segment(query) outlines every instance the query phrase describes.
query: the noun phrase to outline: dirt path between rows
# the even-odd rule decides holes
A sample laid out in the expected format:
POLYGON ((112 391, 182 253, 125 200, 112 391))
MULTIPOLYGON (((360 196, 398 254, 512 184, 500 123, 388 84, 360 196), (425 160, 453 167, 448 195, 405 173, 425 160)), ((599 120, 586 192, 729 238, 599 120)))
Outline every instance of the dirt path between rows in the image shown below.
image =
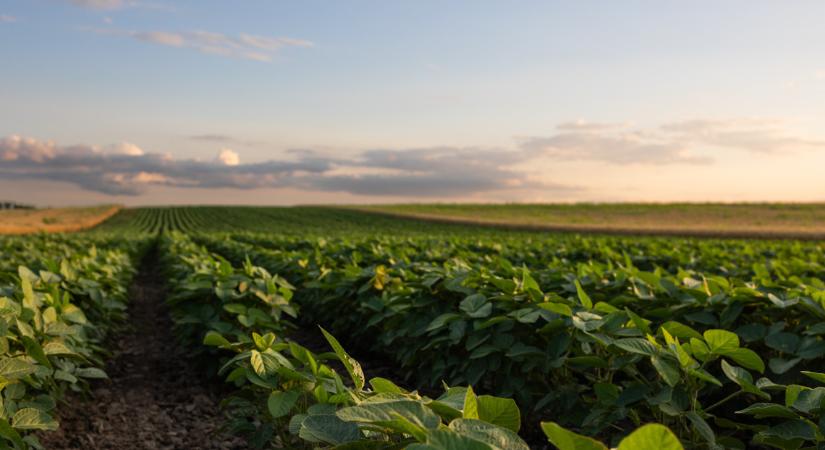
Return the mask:
POLYGON ((157 262, 157 254, 151 252, 145 258, 130 291, 129 328, 113 339, 109 346, 115 353, 105 368, 110 378, 94 385, 91 398, 85 399, 70 396, 67 404, 58 405, 60 427, 57 431, 41 435, 41 441, 47 449, 171 449, 236 449, 247 448, 243 441, 223 434, 220 429, 223 419, 220 408, 220 386, 211 383, 186 360, 173 335, 172 323, 165 305, 165 290, 157 262))

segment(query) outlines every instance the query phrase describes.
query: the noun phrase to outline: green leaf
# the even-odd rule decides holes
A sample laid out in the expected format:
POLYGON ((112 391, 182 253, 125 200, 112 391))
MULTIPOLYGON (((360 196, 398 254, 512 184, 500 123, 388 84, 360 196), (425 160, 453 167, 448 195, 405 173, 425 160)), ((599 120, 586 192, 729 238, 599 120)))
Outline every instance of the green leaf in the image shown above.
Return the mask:
POLYGON ((799 372, 803 374, 814 380, 819 382, 825 384, 825 373, 821 373, 808 371, 801 371, 799 372))
POLYGON ((707 441, 710 447, 714 447, 716 443, 716 437, 714 432, 712 429, 704 419, 696 413, 690 410, 686 415, 690 421, 696 431, 707 441))
POLYGON ((267 407, 270 414, 273 418, 279 418, 288 414, 294 406, 299 397, 299 392, 290 390, 291 391, 273 391, 270 395, 267 401, 267 407))
POLYGON ((772 372, 781 375, 788 371, 802 361, 802 358, 795 358, 787 360, 782 358, 771 358, 769 361, 769 366, 772 372))
POLYGON ((567 430, 556 423, 552 422, 542 422, 541 427, 550 442, 561 450, 608 450, 608 447, 596 440, 567 430))
POLYGON ((765 344, 771 348, 784 353, 794 354, 799 346, 800 342, 800 337, 796 334, 785 332, 772 333, 765 338, 765 344))
POLYGON ((513 431, 482 421, 474 419, 457 419, 449 423, 449 428, 457 433, 489 444, 496 449, 507 450, 530 450, 526 443, 513 431))
POLYGON ((620 339, 613 341, 613 344, 618 347, 629 352, 649 356, 656 356, 659 352, 655 345, 649 341, 641 338, 629 338, 625 339, 620 339))
POLYGON ((204 337, 203 342, 204 345, 217 347, 230 346, 231 343, 219 333, 215 331, 208 331, 204 337))
POLYGON ((782 423, 772 427, 759 433, 762 436, 775 437, 784 440, 793 440, 797 439, 806 440, 814 440, 816 436, 816 432, 813 426, 804 420, 794 419, 782 423))
POLYGON ((406 392, 406 391, 395 384, 391 381, 387 379, 379 377, 375 377, 370 379, 369 383, 373 389, 373 391, 379 393, 383 393, 402 394, 406 392))
POLYGON ((262 354, 256 350, 252 350, 250 356, 250 363, 252 367, 256 374, 260 376, 264 376, 267 374, 267 370, 262 354))
POLYGON ((463 412, 462 414, 463 418, 474 419, 479 419, 478 403, 478 399, 473 390, 471 386, 468 386, 466 390, 465 395, 463 406, 463 412))
POLYGON ((697 331, 690 327, 686 325, 676 321, 669 321, 662 324, 659 328, 666 330, 673 336, 686 341, 692 338, 698 339, 702 339, 702 335, 697 331))
POLYGON ((679 383, 681 376, 678 366, 661 357, 655 356, 651 358, 651 362, 661 377, 669 386, 674 387, 679 383))
POLYGON ((334 445, 338 445, 358 440, 361 435, 358 426, 354 423, 345 422, 335 415, 329 414, 322 414, 316 415, 312 414, 305 417, 301 422, 298 431, 298 435, 303 439, 312 442, 322 442, 334 445))
POLYGON ((356 389, 360 391, 365 387, 365 377, 362 369, 360 365, 356 360, 349 356, 340 344, 337 339, 321 327, 319 327, 327 341, 329 342, 342 364, 343 364, 354 384, 356 389))
POLYGON ((804 413, 811 413, 820 412, 823 408, 823 401, 825 401, 825 387, 816 387, 818 388, 802 390, 797 396, 792 405, 793 408, 804 413))
POLYGON ((461 302, 459 307, 461 311, 465 312, 470 318, 484 318, 490 316, 492 309, 492 303, 489 302, 483 294, 474 294, 467 297, 461 302))
POLYGON ((496 450, 492 447, 485 443, 467 436, 463 436, 449 429, 432 430, 427 437, 427 443, 424 445, 420 444, 408 446, 406 450, 496 450))
POLYGON ((40 364, 46 367, 51 368, 52 366, 45 353, 38 341, 31 337, 26 336, 22 336, 22 341, 28 355, 32 357, 36 361, 40 364))
POLYGON ((738 348, 723 355, 727 356, 743 367, 763 373, 765 369, 765 365, 761 358, 752 350, 744 348, 738 348))
POLYGON ((573 280, 576 288, 578 298, 582 305, 588 310, 592 309, 593 305, 591 298, 588 295, 583 289, 579 281, 580 280, 573 280))
POLYGON ((10 425, 6 419, 0 419, 0 436, 7 439, 11 441, 15 444, 17 448, 23 449, 27 447, 19 433, 10 425))
POLYGON ((738 335, 732 332, 724 330, 715 329, 705 331, 703 335, 708 347, 711 352, 720 355, 725 355, 730 352, 737 350, 740 344, 738 335))
POLYGON ((460 319, 462 316, 456 313, 445 313, 435 318, 429 325, 426 329, 427 332, 442 328, 447 325, 451 322, 460 319))
POLYGON ((365 402, 355 406, 346 407, 341 409, 336 412, 337 417, 345 421, 352 422, 370 423, 381 422, 389 422, 395 419, 395 415, 400 416, 418 426, 430 429, 436 428, 441 422, 440 418, 430 409, 419 402, 411 400, 392 400, 394 401, 371 402, 365 402))
POLYGON ((538 304, 538 307, 551 312, 568 317, 572 317, 572 312, 571 308, 567 305, 562 303, 552 302, 546 302, 538 304))
POLYGON ((739 386, 745 391, 759 396, 768 400, 770 400, 770 395, 762 391, 753 384, 752 375, 744 369, 740 367, 731 365, 722 359, 721 364, 723 371, 728 378, 739 386))
POLYGON ((666 426, 658 424, 647 424, 637 429, 621 441, 617 450, 684 450, 684 448, 677 438, 666 426))
POLYGON ((649 326, 650 321, 642 318, 627 308, 625 308, 624 312, 628 315, 635 326, 643 335, 648 335, 653 334, 649 326))
POLYGON ((520 411, 516 403, 513 399, 496 397, 487 395, 478 396, 478 419, 513 431, 518 432, 521 424, 520 411))
POLYGON ((0 377, 11 380, 24 377, 32 373, 36 370, 36 366, 28 362, 21 358, 8 358, 4 357, 0 359, 0 377))
POLYGON ((795 419, 799 417, 798 414, 793 411, 789 408, 783 405, 771 403, 756 403, 736 412, 736 414, 745 414, 754 416, 757 419, 778 417, 779 418, 795 419))
POLYGON ((22 430, 43 430, 50 431, 58 429, 58 423, 48 414, 38 409, 32 408, 24 408, 17 411, 12 418, 12 426, 17 429, 22 430))

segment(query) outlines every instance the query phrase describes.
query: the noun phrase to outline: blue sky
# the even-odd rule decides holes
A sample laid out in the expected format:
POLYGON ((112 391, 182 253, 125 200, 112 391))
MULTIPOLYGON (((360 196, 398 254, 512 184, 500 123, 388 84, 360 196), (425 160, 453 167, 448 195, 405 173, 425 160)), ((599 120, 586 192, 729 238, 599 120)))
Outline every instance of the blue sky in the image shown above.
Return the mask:
POLYGON ((823 2, 724 1, 580 1, 335 1, 0 0, 0 196, 49 205, 115 201, 127 203, 276 203, 436 201, 514 201, 825 200, 825 183, 815 168, 825 164, 825 35, 823 2))

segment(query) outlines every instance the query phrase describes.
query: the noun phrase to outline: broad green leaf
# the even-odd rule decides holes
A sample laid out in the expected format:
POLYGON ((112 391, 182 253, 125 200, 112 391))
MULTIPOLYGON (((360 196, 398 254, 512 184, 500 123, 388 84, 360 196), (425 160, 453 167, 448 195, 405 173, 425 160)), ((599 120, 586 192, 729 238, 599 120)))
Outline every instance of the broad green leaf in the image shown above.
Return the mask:
POLYGON ((449 428, 462 435, 487 443, 497 449, 506 450, 529 450, 527 444, 513 431, 476 419, 457 419, 449 423, 449 428))
POLYGON ((332 414, 324 414, 316 415, 312 414, 305 417, 301 422, 298 431, 299 436, 303 439, 312 442, 322 442, 334 445, 338 445, 358 440, 361 434, 356 424, 344 421, 332 414))
POLYGON ((496 450, 492 446, 468 436, 464 436, 448 429, 439 429, 428 432, 427 442, 424 446, 420 444, 407 447, 408 450, 496 450))
POLYGON ((723 355, 730 358, 743 367, 763 373, 765 369, 765 365, 761 358, 752 350, 744 348, 738 348, 723 355))
POLYGON ((709 348, 710 352, 720 355, 725 355, 739 348, 739 338, 735 333, 724 330, 715 329, 711 330, 708 330, 703 333, 704 338, 709 348))
POLYGON ((22 438, 18 432, 12 427, 6 419, 0 419, 0 436, 7 439, 11 441, 19 448, 26 448, 26 444, 24 443, 22 438))
POLYGON ((465 298, 460 304, 460 310, 472 318, 481 318, 490 317, 492 310, 492 302, 491 304, 483 294, 474 294, 465 298))
POLYGON ((651 363, 665 382, 672 387, 676 386, 679 382, 681 378, 681 374, 678 366, 666 359, 658 356, 651 357, 651 363))
POLYGON ((653 334, 649 326, 650 321, 644 319, 627 308, 625 308, 624 311, 628 315, 635 326, 643 335, 648 335, 653 334))
POLYGON ((716 437, 714 431, 704 419, 696 413, 690 410, 686 415, 686 416, 692 424, 694 429, 706 440, 711 447, 715 446, 716 442, 716 437))
POLYGON ((518 432, 521 425, 520 410, 513 399, 496 397, 487 395, 478 396, 478 419, 513 431, 518 432))
POLYGON ((538 304, 538 307, 557 314, 569 317, 573 316, 571 308, 567 305, 562 303, 552 302, 545 302, 538 304))
POLYGON ((637 429, 621 441, 617 450, 684 450, 684 448, 677 438, 666 426, 658 424, 647 424, 637 429))
POLYGON ((379 377, 375 377, 371 379, 370 378, 369 383, 375 392, 380 393, 385 393, 402 394, 406 392, 405 390, 401 388, 391 381, 387 379, 379 377))
POLYGON ((45 430, 49 431, 58 429, 58 423, 48 414, 40 410, 33 408, 24 408, 17 411, 12 418, 12 422, 11 425, 15 428, 21 430, 45 430))
POLYGON ((414 424, 425 428, 432 429, 436 428, 441 422, 440 418, 430 409, 423 405, 423 403, 411 400, 393 400, 395 401, 371 402, 365 402, 355 406, 346 407, 337 411, 336 414, 340 419, 350 422, 370 423, 377 422, 388 422, 394 420, 396 415, 408 420, 414 424))
POLYGON ((794 354, 799 346, 800 342, 800 337, 795 334, 787 332, 778 332, 767 336, 764 341, 767 346, 781 352, 789 354, 794 354))
POLYGON ((26 350, 27 355, 31 357, 40 364, 46 367, 51 368, 52 366, 39 342, 35 339, 27 336, 22 336, 21 339, 26 350))
POLYGON ((273 391, 269 396, 267 403, 267 407, 270 414, 273 418, 279 418, 285 416, 291 411, 299 397, 299 392, 291 390, 289 391, 273 391))
POLYGON ((446 313, 437 317, 430 323, 426 329, 427 332, 442 328, 449 324, 451 322, 456 320, 461 319, 462 315, 455 313, 446 313))
POLYGON ((702 335, 697 331, 690 327, 686 325, 676 321, 669 321, 662 324, 659 328, 666 330, 673 336, 686 341, 692 338, 697 339, 703 339, 702 335))
POLYGON ((814 440, 816 436, 816 431, 812 425, 804 420, 796 419, 781 423, 759 433, 760 435, 764 436, 775 437, 784 440, 793 440, 797 439, 806 440, 814 440))
POLYGON ((628 338, 624 339, 620 339, 613 341, 613 344, 618 347, 629 352, 649 356, 655 356, 659 353, 656 346, 648 340, 639 338, 628 338))
POLYGON ((825 387, 818 387, 813 389, 807 389, 800 392, 798 394, 792 405, 793 408, 804 413, 810 413, 821 412, 823 405, 823 401, 825 401, 825 387))
POLYGON ((36 370, 36 366, 28 362, 21 358, 12 358, 2 357, 0 360, 0 377, 11 380, 24 377, 32 373, 36 370))
POLYGON ((204 345, 217 347, 230 346, 231 344, 228 340, 219 333, 215 331, 208 331, 204 337, 203 342, 204 345))
POLYGON ((793 411, 789 408, 783 405, 771 403, 757 403, 751 405, 744 409, 735 412, 738 414, 745 414, 754 416, 757 419, 777 417, 779 418, 794 419, 799 418, 798 414, 793 411))
POLYGON ((768 400, 770 400, 770 395, 762 391, 753 384, 753 379, 748 371, 740 367, 731 365, 724 360, 722 360, 721 365, 723 371, 728 378, 739 386, 745 391, 759 396, 768 400))
POLYGON ((608 450, 607 446, 596 440, 570 431, 553 422, 542 422, 541 427, 543 431, 548 438, 550 442, 561 450, 608 450))
POLYGON ((781 375, 787 372, 801 362, 803 358, 795 358, 787 360, 782 358, 771 358, 768 365, 773 373, 781 375))

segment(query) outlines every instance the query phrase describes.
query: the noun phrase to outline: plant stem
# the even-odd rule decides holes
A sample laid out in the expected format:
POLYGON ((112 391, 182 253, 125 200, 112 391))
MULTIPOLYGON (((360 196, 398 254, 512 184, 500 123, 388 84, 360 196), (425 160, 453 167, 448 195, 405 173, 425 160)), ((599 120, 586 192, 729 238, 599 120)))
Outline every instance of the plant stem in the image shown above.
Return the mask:
POLYGON ((704 409, 705 412, 708 412, 717 407, 734 398, 744 392, 740 390, 733 393, 712 405, 707 408, 704 409))

